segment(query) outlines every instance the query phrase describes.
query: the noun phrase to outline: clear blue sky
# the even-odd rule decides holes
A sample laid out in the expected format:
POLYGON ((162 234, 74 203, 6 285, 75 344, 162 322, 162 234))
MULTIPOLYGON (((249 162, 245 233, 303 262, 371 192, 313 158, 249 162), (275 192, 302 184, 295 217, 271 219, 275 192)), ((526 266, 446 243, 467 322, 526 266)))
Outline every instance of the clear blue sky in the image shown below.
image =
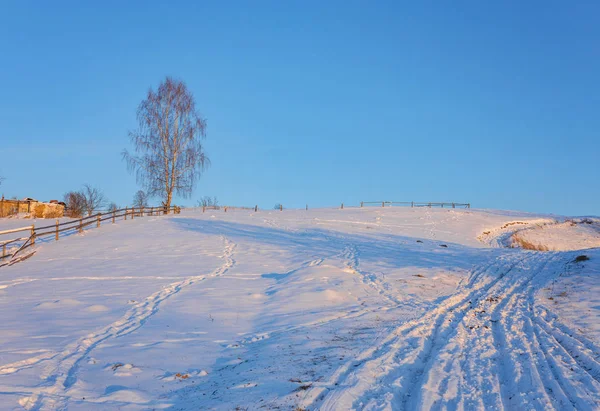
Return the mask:
POLYGON ((136 188, 135 178, 129 175, 119 153, 129 145, 126 131, 136 126, 135 110, 149 87, 155 87, 168 74, 188 83, 208 124, 206 148, 213 164, 200 180, 193 198, 179 203, 191 204, 202 195, 218 196, 222 204, 272 206, 278 201, 287 206, 331 206, 365 200, 468 201, 478 207, 511 209, 579 215, 600 213, 600 23, 600 2, 511 2, 467 1, 463 2, 327 1, 132 2, 39 2, 13 1, 0 3, 0 174, 6 178, 0 189, 8 198, 29 196, 49 200, 89 182, 122 206, 130 203, 136 188))

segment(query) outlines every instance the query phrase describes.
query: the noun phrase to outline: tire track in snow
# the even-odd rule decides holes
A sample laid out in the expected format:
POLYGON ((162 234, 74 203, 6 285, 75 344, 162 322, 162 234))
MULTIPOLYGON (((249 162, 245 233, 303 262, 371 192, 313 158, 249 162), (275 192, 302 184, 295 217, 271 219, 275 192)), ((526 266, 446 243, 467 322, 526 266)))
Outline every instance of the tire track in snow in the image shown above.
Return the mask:
MULTIPOLYGON (((28 410, 46 410, 65 409, 68 398, 67 390, 77 381, 77 372, 79 363, 95 348, 101 343, 111 338, 116 338, 124 336, 142 327, 147 320, 158 311, 159 307, 162 302, 178 293, 183 289, 207 278, 220 276, 224 274, 234 266, 235 262, 233 255, 236 245, 223 236, 224 247, 223 264, 210 274, 194 276, 171 284, 151 295, 141 302, 132 307, 123 317, 111 324, 84 337, 69 345, 61 352, 48 360, 52 362, 42 375, 43 382, 36 388, 26 390, 31 392, 31 396, 21 399, 20 404, 28 410)), ((24 360, 19 363, 4 365, 4 369, 14 368, 15 372, 33 365, 40 361, 25 364, 24 360)))
MULTIPOLYGON (((468 314, 473 313, 493 295, 506 293, 506 288, 515 290, 519 285, 512 285, 515 276, 510 274, 519 272, 524 263, 535 259, 530 255, 517 256, 516 261, 500 269, 496 279, 481 290, 478 294, 442 317, 441 327, 437 327, 431 335, 430 349, 423 358, 422 353, 420 360, 423 365, 422 369, 418 369, 413 375, 401 376, 397 381, 406 381, 404 389, 398 391, 393 401, 394 406, 404 409, 414 409, 420 407, 428 407, 440 406, 435 401, 439 396, 435 382, 437 371, 436 366, 442 361, 455 355, 462 356, 469 353, 465 351, 465 340, 458 333, 460 326, 464 327, 465 322, 469 320, 468 314), (454 350, 448 353, 449 346, 454 350)), ((494 408, 498 405, 496 399, 492 397, 485 398, 482 391, 479 395, 484 408, 494 408)), ((488 379, 487 383, 492 389, 495 383, 488 379)), ((471 336, 471 340, 475 339, 479 340, 480 336, 471 336)), ((448 375, 448 382, 452 376, 448 375)), ((452 400, 457 400, 455 395, 452 400)))
POLYGON ((519 277, 511 278, 512 285, 507 288, 504 293, 499 294, 489 308, 493 307, 485 320, 491 323, 493 347, 496 351, 494 357, 495 363, 490 365, 496 376, 499 388, 496 392, 500 395, 498 406, 506 408, 523 407, 543 408, 552 407, 556 398, 547 394, 545 387, 554 382, 547 378, 544 366, 536 356, 537 348, 528 323, 517 306, 523 297, 523 293, 530 285, 532 280, 541 273, 544 269, 553 259, 553 255, 535 254, 534 267, 523 271, 519 277))
MULTIPOLYGON (((409 381, 417 379, 423 368, 420 363, 430 358, 436 347, 432 342, 439 336, 440 332, 446 334, 450 331, 443 324, 451 321, 458 313, 464 316, 470 305, 470 301, 481 297, 490 288, 527 256, 515 258, 515 253, 498 258, 493 265, 485 264, 474 269, 466 285, 460 286, 458 290, 420 318, 400 325, 377 346, 367 349, 354 360, 347 363, 336 371, 326 383, 314 384, 314 388, 308 391, 302 405, 306 408, 314 408, 323 399, 320 409, 347 409, 366 404, 362 400, 371 401, 382 400, 390 406, 393 399, 391 392, 380 392, 391 388, 391 384, 406 387, 409 381), (479 279, 491 271, 497 276, 488 281, 488 277, 479 279), (373 394, 368 398, 364 397, 369 393, 373 394)), ((371 403, 366 405, 374 409, 385 406, 371 403)))
MULTIPOLYGON (((543 308, 542 313, 535 308, 535 287, 530 287, 527 297, 523 303, 525 312, 533 327, 536 338, 553 376, 570 403, 560 404, 562 409, 570 408, 580 410, 594 410, 600 408, 600 364, 598 360, 598 349, 583 337, 571 331, 570 335, 564 333, 565 326, 561 324, 554 327, 544 320, 543 313, 549 316, 549 311, 543 308)), ((570 259, 573 257, 567 254, 570 259)))
POLYGON ((439 352, 429 371, 426 380, 422 381, 420 396, 414 401, 425 408, 440 409, 454 408, 473 409, 498 409, 503 406, 500 396, 501 388, 495 370, 497 357, 491 354, 498 350, 494 340, 491 318, 494 304, 505 304, 521 284, 521 279, 514 281, 514 276, 505 276, 487 291, 488 298, 480 298, 466 316, 456 325, 456 333, 439 352))
POLYGON ((463 288, 419 320, 398 327, 380 346, 371 348, 341 368, 324 384, 315 387, 307 393, 303 406, 324 410, 347 409, 472 409, 476 408, 511 409, 574 409, 591 410, 600 408, 600 351, 593 343, 558 322, 546 308, 536 309, 533 295, 543 282, 557 274, 556 269, 561 266, 561 253, 520 252, 497 260, 495 264, 475 270, 463 288))
POLYGON ((549 312, 545 307, 540 308, 534 307, 533 320, 540 326, 559 344, 560 344, 579 365, 584 370, 593 378, 600 383, 600 348, 596 347, 593 342, 575 332, 559 322, 554 315, 549 312))

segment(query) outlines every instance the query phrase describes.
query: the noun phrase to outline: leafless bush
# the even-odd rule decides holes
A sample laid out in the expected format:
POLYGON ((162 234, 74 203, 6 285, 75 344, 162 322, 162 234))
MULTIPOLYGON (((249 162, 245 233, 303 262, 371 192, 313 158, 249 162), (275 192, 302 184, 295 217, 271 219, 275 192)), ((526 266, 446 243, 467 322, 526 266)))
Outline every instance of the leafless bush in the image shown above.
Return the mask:
POLYGON ((272 208, 275 210, 282 210, 283 208, 283 206, 279 203, 278 203, 272 208))
POLYGON ((142 190, 138 190, 134 196, 133 201, 133 206, 136 208, 148 207, 148 195, 142 190))
POLYGON ((95 213, 95 211, 103 207, 106 203, 106 198, 102 192, 98 189, 87 184, 85 184, 82 193, 85 199, 84 206, 84 211, 90 216, 95 213))
POLYGON ((78 218, 82 217, 85 210, 85 206, 86 200, 84 194, 80 191, 71 191, 64 194, 63 200, 66 205, 66 216, 73 218, 78 218))
POLYGON ((203 196, 197 203, 199 207, 212 207, 219 208, 219 203, 217 197, 203 196))
POLYGON ((112 202, 111 202, 108 207, 108 211, 111 212, 119 210, 120 208, 116 203, 112 202))

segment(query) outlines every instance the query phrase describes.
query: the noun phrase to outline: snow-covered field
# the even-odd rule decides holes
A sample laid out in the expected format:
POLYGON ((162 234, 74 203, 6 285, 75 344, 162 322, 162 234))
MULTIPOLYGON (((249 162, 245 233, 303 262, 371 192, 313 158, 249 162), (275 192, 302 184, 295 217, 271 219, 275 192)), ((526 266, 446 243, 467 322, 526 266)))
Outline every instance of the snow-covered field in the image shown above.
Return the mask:
MULTIPOLYGON (((311 409, 600 409, 600 249, 575 250, 588 246, 596 248, 597 220, 577 230, 555 217, 501 211, 415 208, 347 208, 343 210, 223 211, 207 212, 184 210, 181 215, 137 218, 52 241, 38 241, 37 253, 26 261, 0 269, 0 409, 138 410, 159 409, 311 409), (503 247, 516 230, 557 251, 542 252, 503 247), (582 254, 590 260, 574 262, 582 254)), ((16 220, 0 220, 0 230, 32 223, 16 220)))

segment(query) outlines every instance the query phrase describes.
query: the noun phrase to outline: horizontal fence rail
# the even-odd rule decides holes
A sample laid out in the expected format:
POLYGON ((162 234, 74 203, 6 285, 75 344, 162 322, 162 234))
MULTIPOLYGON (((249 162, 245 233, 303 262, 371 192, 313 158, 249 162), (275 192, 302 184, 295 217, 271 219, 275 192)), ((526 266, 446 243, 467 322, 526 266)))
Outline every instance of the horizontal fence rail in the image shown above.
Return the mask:
MULTIPOLYGON (((359 206, 341 203, 340 209, 349 208, 376 206, 382 207, 403 206, 415 208, 416 207, 426 207, 430 208, 434 207, 445 208, 471 208, 471 203, 445 202, 432 202, 382 201, 361 201, 359 206)), ((221 210, 225 212, 229 210, 245 210, 257 212, 260 210, 258 206, 251 207, 231 206, 200 206, 189 208, 192 210, 197 210, 201 209, 204 212, 212 210, 221 210)), ((279 203, 276 208, 272 208, 262 209, 265 211, 299 210, 304 208, 285 208, 279 203)), ((308 203, 304 209, 309 210, 308 203)))
MULTIPOLYGON (((55 224, 38 227, 33 225, 21 228, 0 231, 0 235, 9 234, 28 231, 30 236, 1 241, 2 253, 0 256, 0 261, 7 258, 13 259, 24 250, 34 245, 37 238, 43 238, 53 237, 57 242, 61 234, 64 235, 68 232, 74 233, 77 232, 82 233, 85 228, 92 226, 100 227, 101 223, 110 219, 114 224, 117 219, 134 219, 137 217, 162 215, 171 213, 180 214, 181 208, 177 206, 168 207, 136 207, 120 209, 99 213, 78 219, 60 223, 57 219, 55 224), (16 251, 8 250, 6 246, 14 243, 15 247, 21 242, 23 242, 16 251)), ((0 267, 10 264, 4 262, 0 267)))
POLYGON ((456 208, 471 208, 469 203, 443 202, 414 202, 386 201, 361 201, 360 207, 369 206, 376 206, 387 207, 396 205, 399 206, 421 207, 425 207, 456 208))

